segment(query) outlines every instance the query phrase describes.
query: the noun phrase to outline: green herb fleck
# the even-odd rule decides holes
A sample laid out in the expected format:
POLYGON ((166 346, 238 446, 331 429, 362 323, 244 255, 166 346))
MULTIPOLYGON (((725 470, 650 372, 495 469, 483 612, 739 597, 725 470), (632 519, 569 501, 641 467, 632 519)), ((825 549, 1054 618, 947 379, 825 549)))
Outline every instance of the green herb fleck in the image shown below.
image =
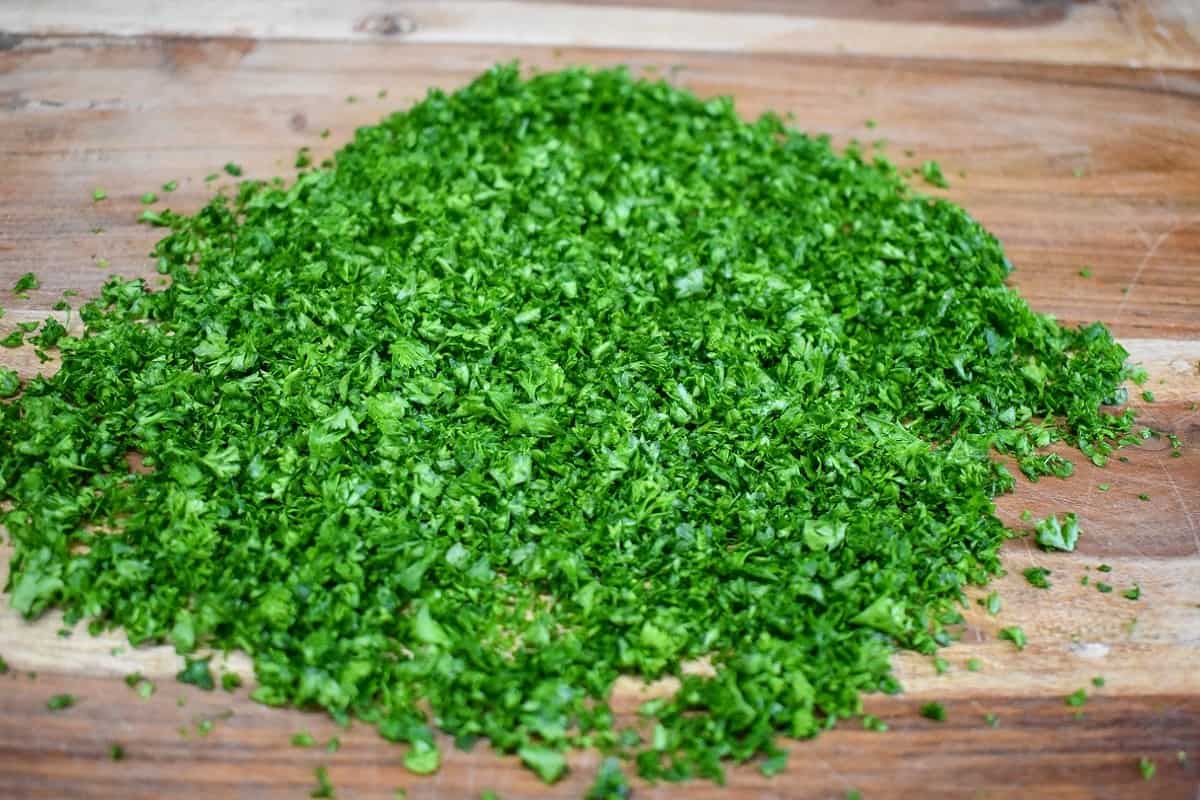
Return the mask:
POLYGON ((943 173, 939 164, 935 161, 930 160, 923 163, 921 167, 921 173, 926 183, 941 188, 948 188, 949 185, 943 173))
POLYGON ((440 752, 434 744, 424 739, 416 739, 412 743, 404 758, 404 765, 411 772, 422 775, 436 772, 440 765, 440 752))
POLYGON ((1149 390, 1144 390, 1141 394, 1142 399, 1146 402, 1151 403, 1155 402, 1155 396, 1153 392, 1149 390))
POLYGON ((318 786, 309 793, 310 798, 335 798, 336 796, 334 788, 328 776, 327 768, 323 765, 315 768, 315 776, 318 786))
POLYGON ((1126 599, 1133 601, 1139 600, 1141 596, 1140 586, 1135 584, 1132 588, 1123 592, 1122 596, 1126 599))
POLYGON ((530 745, 519 749, 518 754, 523 764, 535 772, 545 783, 552 783, 559 779, 567 770, 567 765, 565 757, 562 752, 550 748, 530 745))
POLYGON ((1066 697, 1065 701, 1068 706, 1079 708, 1087 702, 1088 697, 1085 689, 1081 688, 1066 697))
POLYGON ((307 732, 301 732, 299 733, 293 734, 290 741, 293 746, 302 747, 312 747, 315 743, 314 738, 307 732))
POLYGON ((47 708, 52 711, 64 710, 75 705, 77 701, 76 697, 70 694, 58 694, 51 697, 47 703, 47 708))
POLYGON ((930 702, 921 706, 920 711, 921 716, 934 721, 941 722, 945 721, 946 717, 946 712, 942 704, 935 702, 930 702))
POLYGON ((109 748, 109 756, 112 761, 119 761, 124 760, 126 753, 124 747, 116 743, 112 743, 109 748))
POLYGON ((1111 565, 1105 563, 1101 563, 1103 564, 1098 565, 1097 570, 1104 573, 1108 573, 1112 571, 1111 565))
POLYGON ((21 382, 17 372, 6 368, 0 367, 0 398, 8 398, 16 396, 21 391, 21 382))
POLYGON ((28 291, 40 288, 40 281, 34 273, 30 272, 25 272, 17 281, 13 287, 12 292, 18 295, 22 295, 28 291))
POLYGON ((1138 496, 1139 500, 1144 501, 1148 501, 1151 499, 1149 495, 1145 493, 1140 493, 1138 496))
POLYGON ((239 164, 232 162, 227 162, 224 167, 224 171, 229 175, 235 177, 240 177, 243 173, 243 169, 239 164))
POLYGON ((210 658, 198 659, 185 658, 185 667, 176 676, 177 680, 183 683, 193 685, 205 691, 210 691, 214 689, 215 685, 213 677, 209 667, 210 658))
POLYGON ((221 676, 221 687, 227 692, 234 692, 243 685, 242 678, 237 673, 229 672, 223 672, 221 676))
POLYGON ((1026 636, 1021 627, 1017 626, 1010 626, 1000 630, 999 634, 1000 638, 1010 640, 1019 651, 1024 649, 1027 641, 1026 636))
POLYGON ((979 658, 972 657, 967 660, 966 665, 968 671, 977 672, 982 669, 982 663, 979 658))
POLYGON ((1101 593, 1110 593, 1113 591, 1113 587, 1109 584, 1102 582, 1097 581, 1095 584, 1096 589, 1101 593))
POLYGON ((1111 487, 1111 483, 1100 483, 1097 487, 1098 490, 1102 492, 1107 492, 1111 487))
POLYGON ((1051 516, 1038 522, 1035 526, 1037 543, 1044 549, 1049 550, 1073 551, 1078 540, 1079 532, 1077 519, 1075 513, 1067 513, 1061 523, 1057 516, 1051 516))
POLYGON ((1155 776, 1156 770, 1156 763, 1151 759, 1143 757, 1138 760, 1138 769, 1143 779, 1149 781, 1155 776))
POLYGON ((1105 679, 1101 676, 1097 676, 1092 678, 1092 683, 1094 687, 1101 688, 1105 686, 1105 679))
POLYGON ((92 198, 94 202, 98 202, 103 200, 107 198, 107 194, 105 190, 101 188, 95 188, 92 193, 92 198))
POLYGON ((986 724, 990 727, 994 728, 998 726, 998 717, 993 713, 986 713, 984 717, 986 724))
POLYGON ((1024 570, 1023 574, 1029 584, 1037 588, 1046 589, 1050 588, 1051 584, 1046 577, 1051 574, 1050 570, 1040 567, 1032 567, 1024 570))
POLYGON ((980 600, 980 602, 991 616, 995 616, 999 614, 1002 609, 1002 602, 998 592, 992 591, 985 598, 980 600))
POLYGON ((863 729, 878 732, 886 732, 889 728, 888 724, 881 719, 873 715, 867 714, 863 716, 863 729))
POLYGON ((158 201, 158 196, 153 192, 147 192, 142 195, 140 199, 143 204, 147 205, 152 204, 158 201))
POLYGON ((950 665, 948 661, 940 657, 935 657, 933 661, 936 673, 940 675, 944 674, 949 671, 950 665))
POLYGON ((340 748, 341 743, 338 737, 334 736, 329 739, 325 748, 327 753, 336 753, 340 748))
POLYGON ((1080 277, 1089 278, 1093 275, 1093 270, 1089 267, 1083 267, 1079 272, 1080 277))

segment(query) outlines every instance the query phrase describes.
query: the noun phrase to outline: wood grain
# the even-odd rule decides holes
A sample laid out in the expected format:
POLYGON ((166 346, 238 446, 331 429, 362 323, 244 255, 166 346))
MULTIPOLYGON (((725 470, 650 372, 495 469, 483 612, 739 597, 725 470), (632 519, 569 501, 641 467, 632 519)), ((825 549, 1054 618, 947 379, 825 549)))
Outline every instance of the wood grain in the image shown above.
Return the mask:
MULTIPOLYGON (((202 178, 234 159, 254 178, 287 173, 295 149, 308 145, 321 157, 363 125, 415 100, 430 86, 453 88, 496 61, 519 58, 532 70, 573 63, 626 64, 706 94, 733 94, 744 114, 791 110, 801 128, 832 133, 837 143, 886 137, 888 155, 908 166, 936 157, 954 184, 946 193, 999 235, 1018 268, 1013 282, 1035 307, 1070 321, 1102 319, 1147 368, 1157 403, 1135 402, 1146 425, 1184 440, 1183 457, 1172 458, 1164 439, 1154 439, 1103 470, 1082 463, 1072 480, 1044 479, 997 501, 1002 518, 1018 525, 1020 512, 1078 511, 1085 532, 1077 553, 1049 556, 1015 540, 1004 553, 1010 573, 995 584, 1006 605, 998 618, 972 605, 962 640, 944 652, 952 671, 939 677, 928 659, 904 653, 894 660, 906 693, 866 701, 893 729, 882 735, 848 724, 811 742, 796 743, 788 772, 769 782, 749 767, 730 771, 730 786, 638 787, 638 798, 833 797, 858 788, 865 797, 1197 797, 1200 781, 1200 412, 1200 226, 1200 80, 1193 43, 1168 51, 1094 20, 1154 13, 1187 23, 1187 3, 1058 5, 1062 18, 1003 25, 946 17, 930 28, 908 2, 874 17, 868 4, 797 4, 822 25, 880 25, 895 37, 884 49, 865 39, 858 55, 793 41, 784 53, 683 52, 624 23, 630 49, 527 47, 512 44, 423 44, 418 37, 297 26, 310 6, 285 2, 268 18, 233 3, 222 16, 196 1, 170 20, 140 18, 141 29, 116 29, 139 6, 124 3, 106 18, 99 2, 75 4, 69 30, 18 26, 12 21, 35 5, 18 2, 0 8, 0 42, 0 286, 0 337, 19 322, 44 318, 66 288, 92 297, 108 273, 156 277, 146 256, 157 233, 134 223, 141 193, 175 178, 171 206, 194 211, 214 188, 202 178), (947 49, 949 26, 992 37, 1041 29, 1044 48, 947 49), (1076 721, 1062 698, 1098 675, 1107 680, 1076 721), (1032 563, 1052 569, 1050 591, 1029 588, 1019 573, 1032 563), (999 626, 1021 624, 1030 638, 1023 654, 995 636, 999 626), (25 271, 38 273, 43 285, 23 301, 6 290, 25 271), (1112 565, 1110 595, 1079 584, 1102 563, 1112 565), (1165 62, 1154 68, 1130 67, 1111 53, 1152 52, 1165 62), (950 719, 940 726, 915 712, 930 699, 945 702, 950 719), (1155 759, 1159 774, 1146 784, 1135 766, 1141 755, 1155 759), (144 30, 189 35, 119 38, 96 34, 144 30), (1119 591, 1140 584, 1143 599, 1126 601, 1119 591), (109 200, 90 202, 96 186, 107 188, 109 200), (1001 719, 995 730, 982 723, 989 711, 1001 719), (229 19, 258 20, 235 31, 229 19), (1070 59, 1060 44, 1079 42, 1070 59)), ((442 771, 424 780, 405 773, 398 750, 361 725, 342 732, 320 714, 264 709, 239 694, 205 693, 174 683, 179 660, 167 646, 114 652, 120 636, 58 635, 58 614, 29 625, 0 604, 0 652, 14 669, 0 680, 0 797, 304 797, 317 764, 326 764, 342 798, 384 798, 403 785, 412 798, 466 798, 491 788, 505 798, 578 797, 596 766, 595 754, 574 754, 569 779, 548 789, 508 758, 450 748, 442 771), (344 741, 338 754, 289 746, 290 734, 305 729, 344 741), (119 678, 137 670, 157 679, 160 691, 143 702, 119 678), (77 707, 52 714, 45 700, 62 691, 80 696, 77 707), (204 737, 194 721, 231 711, 204 737), (107 759, 113 741, 126 746, 126 761, 107 759)), ((628 717, 647 693, 668 690, 622 680, 613 702, 628 717)), ((27 376, 51 368, 24 348, 0 351, 0 361, 27 376)), ((804 16, 765 0, 734 17, 804 16)), ((527 11, 513 3, 446 3, 445 8, 478 7, 527 11)), ((346 24, 369 5, 355 2, 334 14, 346 24)), ((729 15, 732 4, 711 0, 698 13, 729 15)), ((662 13, 691 13, 675 2, 643 2, 662 13)), ((471 22, 454 42, 484 35, 483 23, 471 22)), ((235 653, 228 667, 250 678, 249 661, 235 653)), ((398 4, 377 3, 369 13, 397 13, 398 4)), ((581 13, 572 3, 555 3, 554 14, 581 13)))
POLYGON ((1071 3, 1060 0, 969 0, 957 3, 841 3, 835 0, 783 3, 760 0, 747 4, 730 0, 707 0, 698 4, 667 0, 639 0, 632 9, 625 4, 496 0, 417 0, 411 2, 287 0, 264 3, 197 0, 169 5, 153 0, 9 0, 0 7, 0 29, 12 35, 174 35, 316 40, 383 41, 430 44, 470 43, 821 54, 847 54, 1161 67, 1199 66, 1200 11, 1188 1, 1161 0, 1071 3))

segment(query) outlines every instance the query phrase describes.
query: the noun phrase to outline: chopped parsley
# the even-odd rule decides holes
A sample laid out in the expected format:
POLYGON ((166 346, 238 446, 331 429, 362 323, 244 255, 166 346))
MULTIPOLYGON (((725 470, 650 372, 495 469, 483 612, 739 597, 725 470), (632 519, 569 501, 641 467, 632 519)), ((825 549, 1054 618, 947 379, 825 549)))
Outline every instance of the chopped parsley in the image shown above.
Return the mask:
POLYGON ((1155 776, 1156 770, 1156 765, 1153 760, 1145 757, 1141 757, 1138 762, 1138 769, 1143 779, 1149 781, 1155 776))
POLYGON ((942 704, 935 702, 930 702, 921 706, 920 711, 921 716, 934 721, 941 722, 945 721, 946 717, 946 711, 942 704))
POLYGON ((1044 549, 1050 550, 1073 551, 1078 541, 1079 531, 1077 517, 1073 512, 1064 515, 1064 519, 1061 523, 1057 516, 1051 516, 1036 523, 1035 527, 1037 543, 1044 549))
POLYGON ((1018 650, 1024 650, 1027 640, 1022 628, 1018 626, 1010 626, 1000 630, 999 634, 1000 638, 1010 640, 1018 650))
POLYGON ((1133 601, 1139 600, 1141 596, 1141 591, 1140 586, 1135 584, 1132 588, 1122 592, 1122 596, 1126 599, 1133 601))
POLYGON ((109 746, 109 758, 113 761, 120 761, 125 759, 126 752, 123 746, 117 743, 114 743, 109 746))
MULTIPOLYGON (((124 629, 132 641, 170 641, 186 660, 178 678, 211 691, 215 682, 205 652, 245 649, 255 664, 254 699, 271 706, 320 707, 344 724, 357 717, 404 746, 404 763, 417 773, 438 769, 434 724, 454 738, 484 738, 550 782, 566 773, 568 749, 589 739, 650 780, 721 779, 726 761, 776 764, 778 736, 808 737, 860 712, 861 693, 899 689, 888 658, 899 646, 932 655, 953 638, 941 620, 965 592, 1001 573, 1000 546, 1015 533, 993 514, 992 500, 1015 486, 1002 454, 1031 478, 1071 475, 1072 460, 1048 447, 1066 441, 1090 459, 1111 455, 1132 429, 1132 411, 1102 409, 1129 375, 1126 353, 1101 324, 1068 327, 1035 312, 1005 283, 1013 268, 996 239, 956 205, 919 194, 884 157, 790 130, 777 114, 745 122, 726 98, 705 98, 619 70, 565 70, 528 79, 502 65, 455 93, 438 92, 354 136, 332 159, 287 183, 244 180, 193 215, 146 209, 142 218, 167 234, 153 250, 164 285, 114 276, 79 312, 88 336, 61 335, 62 367, 0 407, 0 500, 12 503, 11 605, 30 618, 53 606, 124 629), (677 677, 680 688, 649 710, 645 738, 618 730, 607 699, 618 676, 677 677), (716 675, 686 674, 681 665, 705 657, 716 675), (153 468, 130 472, 131 452, 153 468)), ((1037 535, 1048 549, 1072 550, 1079 532, 1071 514, 1037 535)), ((942 171, 929 161, 920 173, 938 186, 942 171)))
POLYGON ((229 176, 238 177, 243 174, 243 168, 238 164, 233 162, 229 162, 224 165, 224 170, 229 176))
POLYGON ((1113 587, 1109 584, 1102 582, 1097 581, 1095 584, 1096 589, 1101 593, 1110 593, 1113 591, 1113 587))
POLYGON ((314 773, 318 785, 309 793, 309 797, 314 798, 335 798, 336 794, 333 785, 330 781, 326 767, 322 765, 315 768, 314 773))
POLYGON ((967 660, 966 665, 968 671, 977 672, 982 669, 982 663, 980 659, 973 657, 967 660))
POLYGON ((1050 570, 1040 567, 1032 567, 1025 569, 1022 573, 1029 584, 1037 588, 1046 589, 1050 588, 1051 584, 1046 577, 1051 574, 1050 570))
POLYGON ((27 291, 40 288, 40 281, 34 273, 30 272, 25 272, 17 281, 12 288, 12 292, 17 295, 24 295, 27 291))
POLYGON ((292 735, 291 740, 291 745, 298 747, 310 747, 314 745, 315 741, 311 734, 307 732, 301 732, 292 735))
POLYGON ((1066 697, 1065 700, 1066 705, 1077 708, 1081 707, 1087 702, 1088 697, 1085 689, 1081 688, 1066 697))
POLYGON ((147 192, 142 195, 140 199, 142 204, 149 205, 154 203, 158 201, 158 196, 153 192, 147 192))
POLYGON ((163 191, 168 193, 173 192, 177 189, 178 183, 174 180, 170 180, 161 187, 163 191))
POLYGON ((102 188, 95 188, 92 193, 92 198, 94 202, 98 202, 103 200, 107 198, 107 192, 102 188))
POLYGON ((1101 688, 1105 686, 1105 678, 1101 676, 1097 676, 1092 678, 1092 683, 1094 687, 1101 688))
POLYGON ((74 706, 78 699, 73 695, 64 693, 55 695, 48 700, 46 705, 49 710, 54 711, 63 710, 74 706))

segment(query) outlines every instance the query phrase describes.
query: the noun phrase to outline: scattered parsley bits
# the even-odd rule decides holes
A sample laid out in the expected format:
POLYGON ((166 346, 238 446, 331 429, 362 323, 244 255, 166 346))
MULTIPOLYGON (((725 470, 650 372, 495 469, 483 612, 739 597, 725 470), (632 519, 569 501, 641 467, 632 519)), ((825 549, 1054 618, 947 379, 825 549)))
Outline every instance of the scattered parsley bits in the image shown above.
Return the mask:
POLYGON ((949 639, 940 615, 1000 571, 999 548, 1012 534, 993 513, 992 499, 1015 485, 998 454, 1014 457, 1025 475, 1069 475, 1071 461, 1045 448, 1068 441, 1088 456, 1110 453, 1131 429, 1130 413, 1100 409, 1127 377, 1126 353, 1100 324, 1069 328, 1034 312, 1004 283, 1012 268, 997 240, 957 206, 918 194, 885 159, 790 130, 776 114, 744 122, 727 98, 706 99, 620 71, 567 70, 527 79, 505 65, 454 93, 437 92, 355 135, 328 165, 307 170, 292 183, 245 181, 189 217, 165 209, 146 218, 166 233, 153 252, 167 287, 114 277, 80 312, 89 336, 64 341, 61 369, 0 408, 0 499, 13 503, 12 605, 29 617, 55 606, 123 628, 133 641, 170 640, 188 659, 180 678, 212 689, 213 673, 194 653, 242 648, 254 660, 257 702, 321 708, 343 722, 357 717, 403 745, 410 768, 435 765, 433 722, 451 736, 484 738, 553 781, 580 735, 608 742, 646 779, 721 778, 723 762, 771 759, 778 735, 807 737, 860 712, 859 693, 899 688, 888 658, 901 645, 931 654, 949 639), (608 696, 618 675, 679 678, 679 691, 652 707, 645 741, 614 730, 608 696), (716 675, 687 674, 681 665, 704 657, 716 675), (154 463, 148 472, 130 473, 128 453, 154 463))
POLYGON ((0 655, 0 675, 4 675, 8 673, 10 668, 6 660, 0 655))
POLYGON ((1105 679, 1101 676, 1097 676, 1092 678, 1092 683, 1094 687, 1101 688, 1105 686, 1105 679))
POLYGON ((229 176, 238 177, 243 174, 243 169, 239 164, 232 162, 227 162, 223 169, 229 176))
POLYGON ((49 710, 54 711, 63 710, 74 706, 78 700, 74 695, 64 693, 52 696, 47 702, 46 706, 49 710))
POLYGON ((17 372, 6 368, 0 367, 0 398, 10 398, 15 396, 21 391, 21 382, 17 372))
POLYGON ((1112 484, 1108 483, 1102 483, 1097 485, 1097 489, 1102 492, 1106 492, 1110 490, 1112 484))
POLYGON ((154 203, 158 201, 158 196, 153 192, 147 192, 142 195, 140 199, 142 204, 148 205, 154 203))
POLYGON ((124 747, 116 743, 112 743, 109 748, 109 758, 113 761, 120 761, 124 759, 126 754, 124 747))
POLYGON ((979 658, 972 657, 967 660, 966 665, 968 671, 977 672, 982 669, 982 663, 979 658))
POLYGON ((291 738, 291 745, 299 747, 310 747, 314 745, 315 741, 313 737, 307 731, 294 734, 291 738))
POLYGON ((13 294, 22 295, 27 291, 40 288, 40 281, 36 275, 31 272, 27 272, 20 277, 14 285, 12 289, 13 294))
POLYGON ((1023 575, 1029 584, 1037 588, 1048 589, 1051 585, 1046 576, 1052 574, 1050 570, 1040 567, 1032 567, 1024 570, 1023 575))
POLYGON ((1092 269, 1088 267, 1083 267, 1085 268, 1080 269, 1079 274, 1082 277, 1087 278, 1091 277, 1093 273, 1092 269))
POLYGON ((1133 601, 1139 600, 1141 597, 1141 593, 1140 586, 1134 585, 1132 588, 1122 592, 1122 596, 1126 599, 1133 601))
POLYGON ((1104 563, 1097 566, 1097 570, 1103 573, 1111 573, 1112 569, 1111 565, 1104 563))
POLYGON ((1081 688, 1066 697, 1065 700, 1066 705, 1077 708, 1082 706, 1087 702, 1088 697, 1085 689, 1081 688))
POLYGON ((1113 591, 1113 587, 1109 584, 1102 582, 1097 581, 1095 584, 1096 589, 1101 593, 1110 593, 1113 591))
POLYGON ((993 728, 997 727, 999 721, 997 715, 989 712, 984 715, 985 722, 988 726, 993 728))
POLYGON ((980 605, 981 603, 990 615, 995 616, 999 614, 1002 609, 1002 601, 997 591, 992 591, 984 598, 980 600, 980 605))
POLYGON ((1138 760, 1138 768, 1141 775, 1144 780, 1150 780, 1155 776, 1156 770, 1156 763, 1151 759, 1143 757, 1138 760))
POLYGON ((336 798, 334 787, 329 778, 326 766, 319 766, 313 771, 318 785, 308 794, 312 798, 336 798))
POLYGON ((1145 390, 1141 393, 1142 399, 1146 402, 1151 403, 1155 402, 1155 396, 1153 392, 1149 390, 1145 390))
POLYGON ((92 198, 94 202, 98 202, 103 200, 107 198, 107 194, 105 190, 101 188, 95 188, 92 193, 92 198))
POLYGON ((1036 523, 1035 527, 1037 543, 1044 549, 1050 550, 1073 551, 1078 541, 1079 531, 1077 519, 1075 513, 1069 513, 1064 516, 1064 520, 1060 522, 1057 516, 1051 516, 1036 523))
POLYGON ((941 188, 948 188, 949 184, 944 175, 939 164, 935 161, 925 161, 921 167, 921 174, 926 183, 941 188))
POLYGON ((941 722, 945 721, 946 717, 946 711, 942 704, 935 702, 930 702, 921 706, 920 711, 921 716, 934 721, 941 722))
POLYGON ((1024 650, 1027 640, 1022 628, 1018 626, 1010 626, 1000 630, 999 634, 1000 638, 1010 640, 1018 650, 1024 650))
POLYGON ((243 685, 242 678, 237 673, 225 672, 221 676, 221 685, 224 691, 229 692, 234 692, 243 685))
POLYGON ((1139 500, 1146 502, 1151 499, 1149 495, 1145 493, 1140 493, 1138 496, 1139 500))
POLYGON ((212 691, 216 685, 209 664, 210 658, 198 659, 185 658, 185 667, 176 676, 180 682, 193 685, 205 691, 212 691))
POLYGON ((170 180, 161 187, 163 191, 168 193, 173 192, 177 189, 178 185, 177 181, 173 180, 170 180))

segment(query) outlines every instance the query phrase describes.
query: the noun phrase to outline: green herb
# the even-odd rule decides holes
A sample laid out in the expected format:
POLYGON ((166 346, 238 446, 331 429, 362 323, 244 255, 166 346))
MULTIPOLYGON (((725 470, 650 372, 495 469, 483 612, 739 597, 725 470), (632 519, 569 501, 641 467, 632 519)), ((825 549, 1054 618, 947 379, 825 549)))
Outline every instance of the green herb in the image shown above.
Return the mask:
POLYGON ((1139 771, 1143 779, 1148 781, 1152 779, 1156 772, 1156 765, 1153 760, 1145 757, 1139 758, 1138 767, 1139 771))
POLYGON ((979 658, 971 657, 966 663, 967 671, 976 672, 982 670, 982 663, 979 658))
POLYGON ((291 738, 291 745, 299 747, 312 747, 315 743, 314 738, 307 732, 295 733, 291 738))
POLYGON ((862 800, 862 796, 860 791, 851 789, 847 792, 845 800, 862 800))
POLYGON ((935 161, 930 160, 923 163, 921 167, 921 173, 926 183, 941 188, 948 188, 949 185, 943 173, 939 164, 935 161))
POLYGON ((0 655, 0 676, 8 673, 10 668, 6 660, 0 655))
POLYGON ((930 702, 921 706, 920 711, 921 716, 934 721, 943 722, 946 718, 946 712, 944 708, 940 703, 930 702))
POLYGON ((1133 601, 1139 600, 1141 596, 1140 586, 1135 584, 1132 588, 1123 592, 1122 596, 1126 599, 1133 601))
POLYGON ((1097 486, 1098 490, 1102 492, 1107 492, 1111 488, 1111 484, 1107 483, 1102 483, 1097 486))
POLYGON ((107 194, 105 190, 101 188, 95 188, 92 193, 92 198, 94 202, 98 202, 103 200, 107 198, 107 194))
POLYGON ((193 685, 205 691, 210 691, 214 689, 215 685, 213 677, 209 667, 210 658, 198 659, 185 658, 185 667, 176 676, 177 680, 183 683, 193 685))
POLYGON ((1032 567, 1024 570, 1023 574, 1029 584, 1037 588, 1048 589, 1051 585, 1046 576, 1052 574, 1050 570, 1040 567, 1032 567))
POLYGON ((1089 576, 1083 575, 1080 580, 1080 584, 1083 586, 1087 586, 1089 583, 1089 576))
POLYGON ((1078 272, 1081 277, 1087 278, 1091 277, 1093 273, 1091 267, 1084 267, 1078 272))
POLYGON ((551 783, 559 779, 567 770, 567 765, 565 757, 560 751, 545 747, 531 745, 520 748, 518 754, 522 762, 536 773, 544 782, 551 783))
POLYGON ((163 184, 162 190, 166 192, 174 192, 177 188, 178 185, 176 180, 171 180, 163 184))
POLYGON ((234 692, 244 684, 241 678, 237 673, 227 672, 223 672, 221 676, 221 685, 224 690, 228 692, 234 692))
POLYGON ((305 168, 311 165, 312 161, 308 147, 301 147, 297 154, 294 164, 295 168, 305 168))
POLYGON ((998 615, 1002 608, 1002 602, 998 592, 992 591, 985 598, 980 600, 980 604, 984 606, 988 613, 993 616, 998 615))
POLYGON ((47 703, 47 708, 52 711, 64 710, 75 705, 77 701, 76 697, 70 694, 59 694, 51 697, 47 703))
POLYGON ((21 383, 19 375, 16 371, 0 367, 0 398, 8 398, 13 397, 19 393, 21 389, 21 383))
POLYGON ((1081 688, 1066 697, 1065 701, 1068 706, 1075 707, 1081 707, 1087 702, 1088 698, 1086 690, 1081 688))
POLYGON ((315 776, 318 786, 309 793, 310 798, 335 798, 336 796, 334 788, 328 776, 327 768, 324 766, 319 766, 315 768, 315 776))
POLYGON ((986 724, 990 727, 994 728, 998 726, 998 717, 993 713, 986 713, 984 717, 986 724))
POLYGON ((206 175, 204 179, 205 182, 212 182, 216 180, 220 177, 219 173, 211 173, 206 175))
POLYGON ((321 131, 319 135, 322 139, 330 137, 330 129, 326 128, 321 131))
POLYGON ((999 633, 1000 638, 1010 640, 1019 651, 1024 649, 1027 641, 1026 637, 1021 627, 1017 626, 1012 626, 1001 629, 999 633))
POLYGON ((112 761, 119 761, 124 760, 126 753, 124 747, 116 743, 112 743, 109 748, 109 756, 112 761))
POLYGON ((329 739, 325 748, 327 753, 336 753, 340 748, 340 739, 335 736, 329 739))
POLYGON ((1109 573, 1112 569, 1111 565, 1103 563, 1097 566, 1097 570, 1104 573, 1109 573))
POLYGON ((1073 551, 1078 540, 1079 532, 1077 519, 1075 514, 1067 513, 1061 523, 1057 516, 1051 516, 1038 522, 1035 526, 1037 543, 1044 549, 1049 550, 1073 551))
POLYGON ((1138 495, 1139 500, 1144 501, 1148 501, 1150 500, 1150 496, 1146 493, 1142 493, 1138 495))
MULTIPOLYGON (((152 254, 165 285, 114 276, 79 313, 88 335, 63 339, 61 368, 0 407, 0 499, 12 505, 12 607, 31 618, 53 606, 121 628, 135 641, 171 641, 182 655, 242 648, 253 661, 257 702, 322 709, 341 721, 366 720, 422 765, 433 761, 434 722, 454 739, 484 738, 550 779, 565 771, 567 749, 585 741, 624 758, 647 780, 721 779, 724 763, 770 760, 777 736, 809 737, 860 711, 861 692, 899 689, 888 659, 899 646, 933 654, 953 638, 940 620, 968 590, 1000 574, 1000 546, 1012 536, 991 505, 1016 483, 1001 455, 1032 477, 1070 474, 1071 461, 1048 447, 1070 442, 1087 458, 1112 455, 1132 429, 1131 412, 1102 408, 1128 377, 1127 354, 1102 325, 1067 327, 1032 311, 1006 283, 1012 268, 997 240, 955 205, 919 194, 885 158, 790 130, 776 114, 746 123, 726 98, 707 99, 617 70, 569 70, 526 79, 508 65, 358 131, 327 165, 308 169, 291 183, 243 180, 192 216, 146 209, 165 235, 152 254), (616 728, 608 696, 618 676, 680 676, 679 688, 649 712, 646 740, 616 728), (716 675, 681 675, 681 663, 707 658, 716 675), (130 472, 128 453, 141 454, 150 470, 130 472)), ((212 685, 208 663, 191 661, 180 674, 212 685)))
POLYGON ((1153 392, 1149 390, 1144 390, 1141 394, 1142 399, 1146 402, 1151 403, 1155 402, 1155 396, 1153 392))
POLYGON ((196 728, 198 733, 203 736, 207 736, 212 730, 214 723, 211 719, 204 718, 197 721, 196 724, 196 728))
POLYGON ((1101 688, 1105 686, 1105 679, 1101 676, 1097 676, 1092 678, 1092 683, 1094 687, 1101 688))
POLYGON ((424 739, 416 739, 412 743, 404 758, 404 765, 410 771, 416 774, 430 774, 437 771, 440 765, 440 752, 434 744, 424 739))
POLYGON ((25 272, 17 281, 13 287, 12 291, 14 294, 21 295, 28 291, 40 288, 40 281, 34 273, 30 272, 25 272))
POLYGON ((153 192, 146 192, 140 198, 142 203, 146 205, 152 204, 158 201, 158 196, 153 192))
POLYGON ((0 345, 9 348, 15 348, 21 346, 24 342, 23 331, 19 328, 12 331, 0 341, 0 345))
POLYGON ((889 728, 888 724, 879 718, 873 715, 868 714, 863 716, 863 725, 864 729, 879 732, 886 732, 889 728))
POLYGON ((940 675, 944 674, 949 671, 950 666, 948 661, 940 657, 935 657, 933 663, 937 674, 940 675))
POLYGON ((771 777, 780 773, 786 768, 788 760, 788 753, 785 751, 780 751, 763 760, 759 766, 760 773, 767 777, 771 777))
POLYGON ((1097 590, 1101 593, 1111 593, 1113 589, 1112 585, 1102 582, 1096 582, 1095 586, 1097 590))
POLYGON ((243 174, 243 168, 238 164, 233 162, 229 162, 224 165, 224 170, 229 176, 238 177, 243 174))

